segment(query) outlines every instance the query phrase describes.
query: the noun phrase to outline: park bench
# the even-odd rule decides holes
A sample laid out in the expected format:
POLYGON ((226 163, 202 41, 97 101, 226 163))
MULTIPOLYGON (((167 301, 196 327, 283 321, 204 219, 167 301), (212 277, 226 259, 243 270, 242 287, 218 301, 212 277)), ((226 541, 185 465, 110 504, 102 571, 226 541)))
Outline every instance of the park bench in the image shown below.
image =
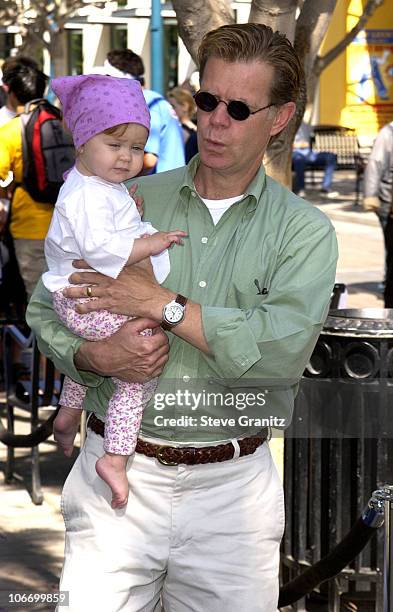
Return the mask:
MULTIPOLYGON (((367 156, 365 151, 362 151, 360 146, 354 129, 335 125, 317 125, 313 127, 313 135, 311 139, 310 146, 314 152, 329 152, 334 153, 337 157, 337 164, 336 171, 345 170, 355 170, 355 188, 356 198, 355 203, 359 205, 360 193, 360 187, 364 172, 367 156)), ((324 167, 310 166, 306 169, 306 173, 311 173, 311 180, 315 183, 315 178, 314 171, 323 171, 324 167)))

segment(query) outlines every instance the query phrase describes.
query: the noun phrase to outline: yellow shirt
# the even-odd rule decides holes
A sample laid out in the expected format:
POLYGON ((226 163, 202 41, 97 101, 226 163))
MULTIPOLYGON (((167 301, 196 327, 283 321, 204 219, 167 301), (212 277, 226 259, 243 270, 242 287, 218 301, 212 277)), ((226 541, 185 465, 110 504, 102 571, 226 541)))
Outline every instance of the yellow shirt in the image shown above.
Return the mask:
MULTIPOLYGON (((43 240, 46 236, 52 215, 53 209, 53 205, 45 203, 35 202, 30 196, 22 187, 17 187, 12 201, 11 220, 10 228, 12 236, 16 238, 32 239, 43 240)), ((21 133, 20 120, 18 116, 7 123, 0 127, 0 179, 4 180, 7 176, 10 169, 14 174, 14 181, 21 184, 23 177, 22 140, 21 133)))

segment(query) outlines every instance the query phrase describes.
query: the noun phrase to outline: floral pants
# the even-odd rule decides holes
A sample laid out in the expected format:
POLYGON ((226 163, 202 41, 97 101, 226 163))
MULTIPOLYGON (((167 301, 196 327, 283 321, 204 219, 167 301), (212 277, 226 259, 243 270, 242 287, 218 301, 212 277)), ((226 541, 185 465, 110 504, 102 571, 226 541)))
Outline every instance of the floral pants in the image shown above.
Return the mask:
MULTIPOLYGON (((106 452, 123 455, 130 455, 134 452, 143 412, 143 408, 154 393, 157 383, 157 379, 144 383, 128 383, 112 377, 116 389, 109 402, 106 415, 104 447, 106 452)), ((66 298, 59 289, 53 295, 53 302, 56 313, 69 330, 75 334, 89 341, 97 341, 108 337, 115 333, 129 318, 123 315, 113 314, 105 310, 99 310, 82 315, 76 312, 75 305, 88 301, 95 298, 86 298, 76 299, 66 298)), ((81 409, 87 388, 66 377, 60 399, 60 405, 81 409)), ((151 330, 144 330, 143 335, 151 335, 151 330)))

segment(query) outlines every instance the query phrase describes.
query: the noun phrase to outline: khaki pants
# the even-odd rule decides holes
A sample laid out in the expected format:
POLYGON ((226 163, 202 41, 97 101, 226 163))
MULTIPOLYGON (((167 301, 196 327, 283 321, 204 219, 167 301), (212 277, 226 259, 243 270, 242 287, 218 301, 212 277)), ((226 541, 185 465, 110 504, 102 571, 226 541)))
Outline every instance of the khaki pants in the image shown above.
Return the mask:
POLYGON ((130 495, 127 507, 116 511, 110 508, 111 491, 95 472, 95 462, 103 453, 103 438, 88 430, 86 442, 65 483, 62 498, 62 510, 66 528, 65 558, 60 589, 69 592, 70 606, 59 611, 84 612, 91 610, 98 612, 158 612, 162 605, 166 612, 276 612, 278 594, 279 546, 284 527, 284 508, 282 487, 266 442, 252 455, 215 464, 170 467, 159 464, 156 460, 137 454, 130 458, 128 469, 130 495))
POLYGON ((27 298, 30 299, 32 293, 43 272, 47 270, 47 268, 44 251, 44 240, 24 239, 20 238, 14 240, 15 253, 20 273, 24 282, 27 295, 27 298))

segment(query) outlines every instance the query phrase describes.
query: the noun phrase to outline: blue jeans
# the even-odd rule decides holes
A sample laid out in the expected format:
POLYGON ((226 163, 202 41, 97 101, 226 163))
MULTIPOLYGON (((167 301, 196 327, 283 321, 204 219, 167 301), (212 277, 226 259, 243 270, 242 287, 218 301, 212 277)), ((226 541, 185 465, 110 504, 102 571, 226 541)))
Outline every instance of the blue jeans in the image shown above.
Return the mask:
POLYGON ((337 157, 334 153, 324 152, 317 153, 307 149, 294 149, 292 156, 292 162, 295 175, 295 180, 294 191, 296 192, 305 188, 305 171, 306 167, 324 167, 324 176, 322 185, 322 189, 329 190, 333 178, 333 174, 337 164, 337 157))

